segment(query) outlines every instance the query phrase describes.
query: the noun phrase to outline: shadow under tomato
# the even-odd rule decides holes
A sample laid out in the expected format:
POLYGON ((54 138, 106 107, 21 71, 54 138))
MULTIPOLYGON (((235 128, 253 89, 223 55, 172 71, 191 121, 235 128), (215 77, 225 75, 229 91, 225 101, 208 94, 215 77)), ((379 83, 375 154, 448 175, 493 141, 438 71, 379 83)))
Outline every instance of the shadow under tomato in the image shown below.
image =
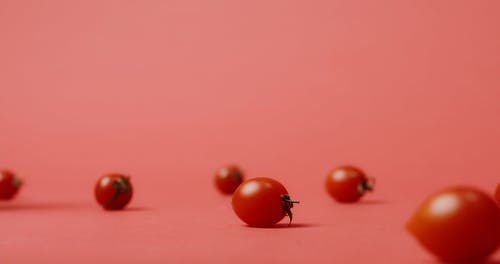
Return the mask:
POLYGON ((472 262, 449 262, 446 264, 500 264, 500 260, 496 260, 490 259, 492 260, 487 260, 472 262))
POLYGON ((380 205, 387 204, 390 202, 383 200, 373 200, 368 199, 364 200, 361 200, 357 202, 357 204, 364 205, 380 205))
MULTIPOLYGON (((42 202, 34 203, 17 203, 14 201, 2 201, 0 204, 0 212, 5 211, 52 211, 65 210, 63 211, 72 210, 79 210, 85 208, 94 208, 97 210, 101 209, 98 204, 90 203, 64 202, 48 202, 40 203, 42 202)), ((133 207, 127 207, 121 210, 111 210, 108 212, 136 212, 152 210, 150 208, 142 207, 133 207)))
POLYGON ((443 261, 435 260, 431 262, 428 263, 433 264, 500 264, 500 259, 485 259, 487 260, 467 261, 443 261))
POLYGON ((50 202, 44 203, 20 203, 20 204, 13 202, 5 201, 7 202, 0 202, 0 211, 29 211, 38 210, 42 211, 51 210, 68 210, 73 209, 71 210, 79 209, 87 207, 87 205, 82 203, 59 203, 61 202, 54 203, 50 202))
POLYGON ((315 224, 301 223, 294 223, 290 224, 284 223, 279 223, 272 226, 266 227, 258 227, 246 225, 243 226, 250 228, 263 229, 272 229, 291 228, 310 228, 319 226, 315 224))
POLYGON ((133 212, 148 211, 152 209, 145 207, 125 207, 124 209, 114 210, 107 210, 105 211, 112 212, 133 212))

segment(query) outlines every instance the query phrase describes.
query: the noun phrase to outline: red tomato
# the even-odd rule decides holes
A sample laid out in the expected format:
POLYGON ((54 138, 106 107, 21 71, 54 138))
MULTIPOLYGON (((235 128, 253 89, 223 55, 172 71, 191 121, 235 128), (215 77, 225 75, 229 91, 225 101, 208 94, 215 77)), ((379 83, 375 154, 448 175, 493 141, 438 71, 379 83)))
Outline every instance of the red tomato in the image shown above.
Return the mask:
POLYGON ((414 215, 407 224, 407 228, 425 248, 442 260, 447 261, 483 261, 497 249, 500 243, 500 208, 490 196, 477 189, 469 187, 453 187, 441 191, 433 195, 422 203, 414 215))
POLYGON ((250 226, 261 227, 268 227, 282 220, 285 216, 289 217, 291 224, 292 218, 291 209, 294 203, 298 203, 298 201, 292 201, 287 191, 283 185, 277 181, 269 178, 256 178, 245 181, 235 190, 232 200, 232 205, 233 209, 239 218, 250 226))
POLYGON ((331 171, 327 176, 325 183, 326 188, 329 194, 336 200, 340 202, 355 202, 359 200, 367 191, 372 191, 373 187, 370 185, 370 181, 373 181, 373 179, 368 179, 363 171, 355 167, 351 166, 341 166, 331 171))
POLYGON ((495 197, 496 201, 500 204, 500 184, 498 184, 496 190, 495 197))
POLYGON ((228 166, 219 169, 216 173, 215 178, 215 185, 222 193, 227 194, 232 194, 236 189, 243 181, 243 173, 238 167, 234 166, 228 166))
POLYGON ((12 198, 16 195, 22 184, 22 182, 18 177, 17 178, 13 172, 7 170, 3 170, 1 171, 0 172, 0 199, 5 200, 11 199, 12 198))
POLYGON ((110 174, 102 177, 98 180, 95 186, 95 196, 99 204, 101 204, 105 209, 110 210, 117 210, 122 209, 130 202, 133 193, 133 189, 129 177, 119 174, 110 174))

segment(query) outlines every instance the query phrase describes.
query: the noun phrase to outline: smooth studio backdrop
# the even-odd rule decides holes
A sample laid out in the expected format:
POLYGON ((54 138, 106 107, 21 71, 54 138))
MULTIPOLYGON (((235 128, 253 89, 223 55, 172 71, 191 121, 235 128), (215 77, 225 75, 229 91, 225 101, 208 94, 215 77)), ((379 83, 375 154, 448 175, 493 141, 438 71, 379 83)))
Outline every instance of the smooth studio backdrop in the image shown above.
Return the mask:
POLYGON ((458 184, 470 184, 491 192, 500 179, 500 1, 289 1, 280 0, 234 1, 226 0, 108 1, 28 1, 0 0, 0 167, 15 170, 26 182, 15 201, 0 203, 0 263, 232 263, 436 263, 404 230, 404 224, 423 197, 443 187, 458 184), (280 180, 301 204, 295 208, 295 228, 258 229, 245 227, 231 211, 230 198, 217 193, 211 180, 217 167, 230 163, 240 164, 249 177, 266 176, 280 180), (328 198, 322 183, 329 169, 342 164, 356 164, 377 179, 376 191, 357 205, 339 205, 328 198), (97 178, 105 172, 130 173, 136 192, 129 209, 122 212, 105 212, 96 205, 91 191, 97 178))

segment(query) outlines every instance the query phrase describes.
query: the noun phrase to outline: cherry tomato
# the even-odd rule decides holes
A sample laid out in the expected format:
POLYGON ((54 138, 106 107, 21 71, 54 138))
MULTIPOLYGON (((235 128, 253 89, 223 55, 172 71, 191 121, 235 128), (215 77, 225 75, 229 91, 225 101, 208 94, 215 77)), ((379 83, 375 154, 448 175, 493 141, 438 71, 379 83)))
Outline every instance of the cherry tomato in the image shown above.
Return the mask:
POLYGON ((408 223, 406 227, 427 250, 442 260, 447 261, 483 261, 497 249, 500 243, 500 208, 490 196, 479 190, 469 187, 453 187, 441 191, 433 195, 423 202, 408 223))
POLYGON ((232 194, 236 189, 243 181, 243 174, 241 170, 236 166, 232 165, 232 166, 223 167, 219 169, 216 173, 215 178, 215 182, 216 186, 222 193, 227 194, 232 194))
POLYGON ((102 177, 98 180, 95 186, 94 193, 95 191, 95 196, 99 204, 103 206, 107 210, 117 210, 122 209, 130 202, 133 193, 133 189, 129 177, 119 174, 110 174, 102 177))
POLYGON ((239 218, 250 226, 259 227, 268 227, 282 220, 285 216, 289 217, 291 223, 293 216, 291 210, 293 204, 299 202, 291 200, 288 192, 282 184, 273 179, 261 177, 262 178, 253 178, 242 183, 235 191, 232 198, 232 205, 233 209, 239 218))
POLYGON ((500 204, 500 182, 497 186, 495 196, 496 201, 500 204))
POLYGON ((0 173, 0 199, 5 200, 11 199, 12 198, 16 195, 22 184, 22 182, 13 172, 6 170, 1 170, 0 173))
POLYGON ((339 202, 355 202, 359 200, 367 191, 372 191, 373 188, 370 182, 373 182, 373 179, 368 179, 363 171, 355 167, 351 166, 341 166, 331 171, 327 176, 325 182, 325 186, 328 192, 333 198, 339 202))

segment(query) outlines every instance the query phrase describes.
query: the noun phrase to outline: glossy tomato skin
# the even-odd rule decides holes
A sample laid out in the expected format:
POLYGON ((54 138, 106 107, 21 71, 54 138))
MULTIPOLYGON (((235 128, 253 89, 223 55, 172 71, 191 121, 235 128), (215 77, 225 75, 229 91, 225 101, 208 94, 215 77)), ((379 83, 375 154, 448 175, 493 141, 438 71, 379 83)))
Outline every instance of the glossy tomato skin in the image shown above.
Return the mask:
POLYGON ((495 198, 498 203, 500 204, 500 182, 497 186, 495 194, 495 198))
POLYGON ((232 205, 233 209, 239 218, 250 226, 259 227, 268 227, 275 224, 284 218, 288 214, 290 218, 292 213, 288 210, 293 206, 294 203, 288 204, 282 200, 285 199, 289 199, 288 192, 282 184, 273 179, 261 177, 262 178, 253 178, 242 183, 234 192, 232 200, 232 205))
POLYGON ((0 199, 4 200, 8 200, 13 198, 18 192, 22 184, 22 182, 12 171, 6 170, 1 170, 0 173, 0 199))
POLYGON ((352 166, 342 166, 336 168, 329 173, 326 178, 325 182, 325 186, 327 191, 330 195, 332 197, 339 202, 347 203, 351 202, 355 202, 359 200, 367 191, 371 191, 373 188, 368 184, 369 180, 364 172, 360 169, 356 167, 352 166))
POLYGON ((243 181, 244 176, 242 171, 238 167, 234 165, 223 167, 217 170, 215 177, 215 184, 218 190, 224 194, 232 194, 236 189, 243 181))
POLYGON ((496 202, 487 194, 477 189, 470 187, 453 187, 441 191, 433 195, 422 203, 412 218, 408 222, 406 227, 427 250, 442 260, 447 261, 473 262, 484 260, 496 250, 500 243, 500 210, 496 202))
POLYGON ((109 210, 118 210, 122 209, 129 203, 131 199, 133 194, 133 190, 132 186, 130 182, 130 178, 124 175, 115 173, 102 176, 97 182, 94 189, 94 193, 97 201, 104 209, 109 210))

